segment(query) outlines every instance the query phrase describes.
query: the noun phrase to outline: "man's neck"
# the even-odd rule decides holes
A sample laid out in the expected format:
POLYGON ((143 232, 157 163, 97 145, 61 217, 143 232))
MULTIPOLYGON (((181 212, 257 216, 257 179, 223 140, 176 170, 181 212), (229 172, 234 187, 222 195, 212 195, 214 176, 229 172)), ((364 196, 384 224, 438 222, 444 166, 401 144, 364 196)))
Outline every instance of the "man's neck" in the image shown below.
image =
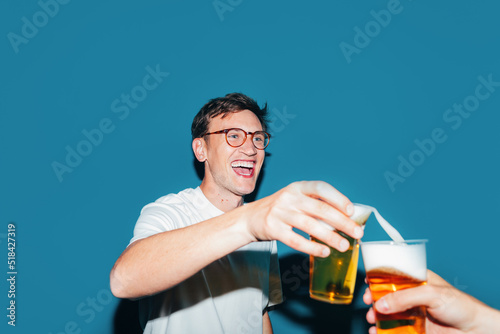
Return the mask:
POLYGON ((224 191, 215 187, 209 186, 206 182, 202 181, 200 188, 207 199, 216 207, 223 212, 227 212, 232 210, 240 206, 244 203, 243 197, 234 194, 228 191, 224 191))

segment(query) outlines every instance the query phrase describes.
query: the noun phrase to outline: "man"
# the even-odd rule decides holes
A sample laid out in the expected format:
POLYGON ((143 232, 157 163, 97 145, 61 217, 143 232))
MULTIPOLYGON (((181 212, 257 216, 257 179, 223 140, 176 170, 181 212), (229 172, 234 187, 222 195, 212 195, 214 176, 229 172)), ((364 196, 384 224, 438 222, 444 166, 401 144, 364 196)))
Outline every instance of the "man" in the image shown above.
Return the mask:
MULTIPOLYGON (((205 173, 200 187, 168 195, 144 207, 134 230, 134 236, 129 245, 117 261, 110 275, 111 290, 118 298, 140 298, 141 320, 147 333, 273 333, 267 311, 268 307, 281 302, 281 290, 276 252, 276 239, 295 249, 316 256, 328 256, 329 247, 308 240, 293 231, 295 227, 344 252, 349 245, 346 239, 316 222, 320 219, 355 238, 361 238, 363 231, 357 224, 348 218, 354 211, 352 203, 333 187, 323 182, 300 182, 294 183, 263 199, 243 205, 243 197, 253 192, 265 157, 265 150, 270 138, 266 131, 267 108, 260 108, 254 100, 242 94, 234 93, 209 101, 194 118, 192 128, 192 149, 197 160, 203 163, 205 173)), ((298 157, 290 157, 291 162, 298 157)))

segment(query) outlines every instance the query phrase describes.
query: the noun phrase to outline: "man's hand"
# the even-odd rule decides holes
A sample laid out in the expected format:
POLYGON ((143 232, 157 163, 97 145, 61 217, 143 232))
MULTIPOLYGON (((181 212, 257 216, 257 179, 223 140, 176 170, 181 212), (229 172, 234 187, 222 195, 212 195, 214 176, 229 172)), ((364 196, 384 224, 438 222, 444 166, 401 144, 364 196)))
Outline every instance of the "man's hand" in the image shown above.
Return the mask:
POLYGON ((278 240, 295 249, 316 256, 325 257, 329 255, 330 249, 322 244, 310 241, 293 231, 293 228, 297 228, 335 248, 341 251, 346 251, 349 246, 348 241, 337 233, 319 223, 318 219, 323 221, 335 228, 357 239, 361 238, 363 234, 362 228, 349 218, 354 212, 353 204, 343 194, 327 183, 319 181, 303 181, 293 183, 270 196, 244 206, 244 214, 248 231, 255 240, 278 240))
MULTIPOLYGON (((378 300, 374 305, 379 313, 388 314, 401 312, 416 306, 427 306, 426 334, 490 333, 498 333, 500 326, 500 312, 493 309, 469 295, 453 287, 438 275, 429 270, 427 285, 395 292, 387 295, 378 300)), ((368 312, 366 318, 369 323, 375 324, 375 313, 372 306, 368 312)), ((368 287, 363 297, 365 304, 372 304, 373 300, 368 287)), ((375 327, 371 327, 369 333, 373 334, 377 333, 375 327)))

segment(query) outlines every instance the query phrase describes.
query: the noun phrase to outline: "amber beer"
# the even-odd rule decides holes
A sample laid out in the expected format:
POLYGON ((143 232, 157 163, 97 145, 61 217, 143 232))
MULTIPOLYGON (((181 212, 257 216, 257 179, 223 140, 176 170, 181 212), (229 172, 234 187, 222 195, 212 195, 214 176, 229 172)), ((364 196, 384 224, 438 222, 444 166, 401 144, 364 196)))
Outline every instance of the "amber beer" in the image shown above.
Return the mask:
MULTIPOLYGON (((426 312, 425 307, 416 307, 405 311, 389 315, 378 313, 375 309, 376 325, 378 334, 421 333, 425 333, 425 320, 426 312)), ((378 300, 383 296, 394 291, 410 288, 426 284, 426 282, 413 277, 409 276, 404 273, 392 268, 378 268, 370 271, 366 273, 367 279, 374 302, 378 300)))
MULTIPOLYGON (((415 287, 426 284, 426 267, 425 240, 418 240, 416 241, 406 241, 405 243, 383 242, 378 243, 374 242, 361 243, 367 279, 374 302, 378 301, 382 297, 387 294, 396 291, 415 287)), ((378 334, 425 334, 425 330, 426 312, 425 307, 416 307, 399 313, 387 314, 378 313, 375 309, 376 326, 378 334)))
MULTIPOLYGON (((350 245, 348 250, 343 253, 336 250, 330 247, 330 256, 325 258, 310 256, 310 297, 322 301, 328 302, 334 304, 348 304, 352 302, 356 278, 359 253, 359 246, 358 241, 340 232, 339 233, 349 241, 350 245)), ((311 236, 311 240, 324 244, 324 243, 311 236)))
MULTIPOLYGON (((330 255, 325 258, 310 256, 310 282, 309 287, 310 297, 314 299, 334 304, 349 304, 352 302, 357 272, 359 253, 359 244, 357 240, 339 231, 336 232, 346 239, 347 239, 350 245, 348 251, 342 252, 330 247, 330 255)), ((365 208, 362 208, 355 205, 355 213, 351 218, 360 225, 365 224, 371 212, 365 208)), ((311 236, 311 240, 317 242, 324 244, 323 242, 311 236)))

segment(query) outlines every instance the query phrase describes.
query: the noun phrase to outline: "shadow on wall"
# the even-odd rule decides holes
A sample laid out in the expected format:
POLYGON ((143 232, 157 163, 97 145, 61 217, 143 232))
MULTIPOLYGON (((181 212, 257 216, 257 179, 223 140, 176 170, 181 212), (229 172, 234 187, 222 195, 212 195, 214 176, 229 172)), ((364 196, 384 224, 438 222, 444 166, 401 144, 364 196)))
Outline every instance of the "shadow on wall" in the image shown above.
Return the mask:
MULTIPOLYGON (((309 297, 309 272, 308 270, 309 260, 307 255, 297 253, 280 258, 280 268, 282 280, 282 286, 285 302, 277 306, 274 311, 284 317, 290 322, 315 334, 328 333, 340 333, 344 334, 353 333, 367 333, 370 326, 365 319, 368 308, 355 308, 353 304, 347 305, 334 305, 327 303, 314 300, 309 297)), ((354 296, 355 301, 360 294, 364 294, 364 272, 358 271, 354 296)))
POLYGON ((142 334, 143 331, 140 325, 139 320, 138 301, 133 301, 125 299, 121 299, 117 308, 115 312, 114 321, 114 326, 113 334, 142 334))

